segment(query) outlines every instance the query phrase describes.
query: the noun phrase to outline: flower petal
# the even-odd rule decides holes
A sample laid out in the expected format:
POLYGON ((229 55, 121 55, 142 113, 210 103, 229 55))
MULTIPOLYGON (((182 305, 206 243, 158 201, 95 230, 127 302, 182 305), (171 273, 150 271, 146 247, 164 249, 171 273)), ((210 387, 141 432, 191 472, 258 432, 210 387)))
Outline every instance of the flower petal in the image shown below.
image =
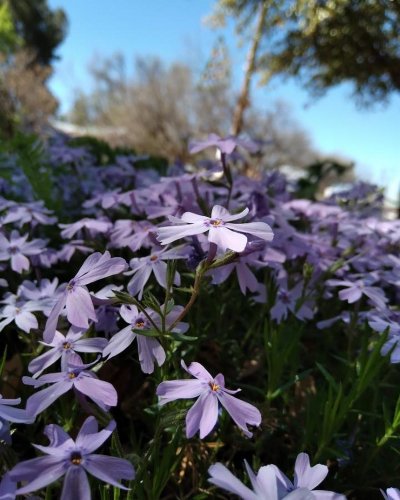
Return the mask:
POLYGON ((132 325, 126 327, 112 337, 108 344, 103 351, 103 357, 109 356, 109 359, 117 355, 122 352, 129 347, 137 335, 132 331, 132 325))
POLYGON ((225 490, 229 492, 233 493, 237 495, 241 498, 245 500, 257 500, 258 496, 247 487, 228 470, 224 465, 220 463, 216 463, 207 470, 211 477, 208 481, 225 490))
POLYGON ((135 476, 134 466, 127 460, 121 458, 95 454, 87 456, 82 466, 95 477, 105 482, 113 485, 124 490, 128 490, 128 488, 119 483, 119 480, 123 479, 132 480, 135 476))
POLYGON ((186 436, 189 438, 193 436, 200 429, 200 438, 202 439, 210 433, 216 424, 218 417, 218 400, 214 393, 208 391, 201 394, 195 403, 188 412, 186 418, 186 436))
POLYGON ((234 421, 247 437, 251 437, 252 433, 247 429, 247 424, 258 426, 261 424, 261 413, 256 407, 233 396, 221 390, 216 393, 219 400, 234 421))
POLYGON ((91 499, 91 495, 90 488, 87 476, 84 470, 81 466, 77 466, 71 465, 68 469, 64 480, 63 487, 60 500, 82 500, 91 499))
POLYGON ((46 456, 30 460, 25 461, 18 464, 10 471, 11 478, 16 481, 27 480, 30 482, 17 490, 17 494, 20 495, 32 492, 42 488, 52 483, 64 475, 66 469, 65 466, 65 460, 58 457, 46 456))
POLYGON ((251 222, 249 223, 233 224, 227 222, 226 227, 238 232, 250 234, 255 236, 266 241, 272 241, 274 237, 274 234, 272 230, 269 225, 263 222, 251 222))
POLYGON ((182 238, 189 236, 200 234, 208 231, 209 227, 202 223, 189 224, 189 225, 170 226, 160 227, 157 230, 157 240, 163 245, 165 245, 182 238))
POLYGON ((86 429, 84 428, 86 421, 80 431, 75 441, 77 446, 81 448, 85 454, 91 453, 100 447, 111 435, 116 428, 116 424, 113 419, 104 429, 99 432, 87 432, 91 428, 87 428, 93 423, 89 422, 86 429))
POLYGON ((100 380, 85 373, 86 374, 81 374, 78 378, 74 379, 74 385, 76 389, 87 396, 91 399, 100 400, 106 405, 111 406, 116 406, 118 398, 117 393, 114 387, 109 383, 105 381, 100 380))
POLYGON ((57 326, 58 318, 66 303, 67 297, 65 292, 62 295, 53 307, 48 318, 46 322, 45 329, 43 334, 43 338, 46 343, 51 343, 54 338, 57 326))
POLYGON ((210 227, 208 238, 209 241, 216 244, 220 248, 224 251, 228 249, 232 250, 236 252, 241 252, 245 249, 247 242, 247 237, 242 234, 232 231, 227 227, 222 226, 220 227, 210 227))
POLYGON ((47 408, 56 400, 63 394, 67 392, 72 386, 72 380, 71 382, 63 380, 48 387, 34 394, 27 399, 26 409, 29 414, 36 416, 47 408))
POLYGON ((157 362, 158 366, 161 366, 164 362, 166 358, 166 355, 164 350, 160 343, 154 338, 147 337, 142 335, 138 335, 137 338, 139 359, 142 371, 145 373, 152 373, 154 370, 154 360, 158 361, 157 362))
POLYGON ((80 286, 75 286, 72 290, 67 293, 66 305, 68 321, 73 325, 80 328, 88 328, 89 324, 87 320, 91 319, 96 322, 97 320, 91 297, 87 289, 80 286))
POLYGON ((158 386, 156 392, 160 399, 158 404, 162 405, 178 399, 190 399, 199 396, 204 390, 204 385, 201 381, 197 380, 189 379, 190 380, 185 379, 181 380, 176 380, 161 382, 158 386))
POLYGON ((38 323, 37 319, 31 312, 23 311, 16 315, 15 320, 16 325, 22 330, 26 332, 27 333, 29 333, 31 329, 37 329, 38 327, 38 323))
POLYGON ((181 362, 181 366, 190 374, 196 378, 200 380, 202 380, 208 383, 214 380, 212 376, 201 364, 197 362, 192 362, 188 368, 183 360, 181 362))
POLYGON ((297 457, 295 464, 295 473, 294 484, 296 488, 302 487, 307 488, 311 490, 317 486, 324 480, 328 473, 328 467, 324 465, 318 464, 312 467, 310 466, 310 462, 308 454, 304 453, 300 453, 297 457))

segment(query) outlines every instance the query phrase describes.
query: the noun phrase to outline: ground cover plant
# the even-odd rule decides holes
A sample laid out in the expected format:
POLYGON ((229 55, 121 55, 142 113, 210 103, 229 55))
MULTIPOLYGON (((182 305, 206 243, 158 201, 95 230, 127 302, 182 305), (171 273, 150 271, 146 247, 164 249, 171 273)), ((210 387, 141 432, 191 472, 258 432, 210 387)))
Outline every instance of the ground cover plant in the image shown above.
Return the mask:
POLYGON ((256 499, 399 498, 400 402, 398 383, 399 342, 400 220, 388 221, 381 216, 382 194, 377 187, 360 182, 322 201, 300 198, 297 186, 276 171, 254 178, 238 174, 245 160, 247 173, 257 146, 249 140, 211 135, 204 141, 191 142, 192 165, 171 164, 94 141, 53 137, 43 146, 33 137, 19 136, 1 152, 0 245, 1 286, 0 343, 2 352, 0 397, 0 498, 87 499, 182 499, 233 498, 256 499), (218 152, 215 162, 197 160, 195 155, 208 147, 218 152))

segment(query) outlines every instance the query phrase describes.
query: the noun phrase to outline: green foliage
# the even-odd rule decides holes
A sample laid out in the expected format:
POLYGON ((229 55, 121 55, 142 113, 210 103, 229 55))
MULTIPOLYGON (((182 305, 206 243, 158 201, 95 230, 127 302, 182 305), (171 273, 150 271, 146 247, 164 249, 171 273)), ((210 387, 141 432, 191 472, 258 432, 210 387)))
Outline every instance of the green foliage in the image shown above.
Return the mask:
POLYGON ((13 21, 10 9, 8 2, 4 1, 3 3, 0 3, 0 54, 8 55, 11 51, 12 52, 17 48, 21 41, 17 34, 13 21))
MULTIPOLYGON (((43 200, 47 208, 57 211, 60 211, 60 206, 59 201, 55 199, 50 165, 46 162, 46 158, 43 145, 36 135, 30 135, 17 132, 11 140, 0 143, 0 154, 9 155, 15 155, 18 166, 21 168, 31 186, 34 195, 37 200, 43 200)), ((11 179, 12 169, 12 165, 9 171, 2 169, 2 175, 7 178, 11 179)))
POLYGON ((50 64, 55 57, 55 51, 66 36, 67 22, 65 12, 61 9, 50 10, 46 0, 1 0, 1 3, 8 3, 14 23, 15 30, 22 41, 22 47, 31 50, 34 55, 34 62, 44 65, 50 64))

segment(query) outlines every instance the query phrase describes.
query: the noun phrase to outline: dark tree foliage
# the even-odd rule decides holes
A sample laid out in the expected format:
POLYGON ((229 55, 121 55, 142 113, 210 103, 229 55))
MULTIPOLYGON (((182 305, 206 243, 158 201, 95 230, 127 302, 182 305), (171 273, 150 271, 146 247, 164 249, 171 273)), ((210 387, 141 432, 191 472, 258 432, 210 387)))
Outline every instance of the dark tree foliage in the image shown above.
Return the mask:
POLYGON ((272 71, 301 77, 307 86, 317 93, 322 93, 328 88, 347 81, 353 84, 355 95, 365 103, 377 100, 384 100, 394 91, 400 91, 400 2, 396 0, 320 0, 307 3, 307 7, 293 9, 287 31, 281 41, 272 49, 272 57, 268 55, 260 59, 260 67, 265 63, 270 64, 272 71))
POLYGON ((61 9, 51 10, 47 4, 47 0, 4 0, 0 0, 0 4, 6 1, 8 1, 11 12, 17 33, 23 41, 23 47, 31 51, 36 55, 33 64, 49 65, 56 58, 55 51, 66 36, 67 24, 67 20, 65 12, 61 9))
POLYGON ((273 75, 293 76, 299 77, 308 89, 317 95, 321 95, 329 88, 346 81, 353 85, 355 97, 363 104, 372 104, 378 101, 385 101, 392 93, 400 90, 400 0, 219 0, 216 5, 214 17, 218 24, 224 24, 226 16, 234 16, 238 33, 253 40, 255 31, 255 18, 258 7, 262 4, 266 7, 262 33, 256 57, 255 71, 261 74, 263 83, 267 83, 273 75))

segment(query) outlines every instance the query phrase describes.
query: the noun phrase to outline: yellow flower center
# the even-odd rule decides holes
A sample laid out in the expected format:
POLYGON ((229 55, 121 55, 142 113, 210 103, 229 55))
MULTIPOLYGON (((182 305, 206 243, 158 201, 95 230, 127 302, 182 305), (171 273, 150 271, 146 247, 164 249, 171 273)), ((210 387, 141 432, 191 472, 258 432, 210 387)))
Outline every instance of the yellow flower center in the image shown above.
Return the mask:
POLYGON ((72 464, 76 465, 80 465, 82 461, 82 456, 78 453, 73 453, 70 459, 72 464))
POLYGON ((68 375, 69 378, 72 379, 76 378, 76 376, 74 372, 69 372, 68 375))
POLYGON ((222 220, 220 219, 212 219, 211 221, 210 219, 210 223, 213 227, 217 227, 222 225, 222 220))
POLYGON ((210 382, 209 385, 212 391, 215 392, 219 390, 220 388, 220 386, 214 382, 210 382))
POLYGON ((69 342, 65 342, 64 344, 63 342, 63 349, 66 350, 70 349, 72 346, 69 342))

